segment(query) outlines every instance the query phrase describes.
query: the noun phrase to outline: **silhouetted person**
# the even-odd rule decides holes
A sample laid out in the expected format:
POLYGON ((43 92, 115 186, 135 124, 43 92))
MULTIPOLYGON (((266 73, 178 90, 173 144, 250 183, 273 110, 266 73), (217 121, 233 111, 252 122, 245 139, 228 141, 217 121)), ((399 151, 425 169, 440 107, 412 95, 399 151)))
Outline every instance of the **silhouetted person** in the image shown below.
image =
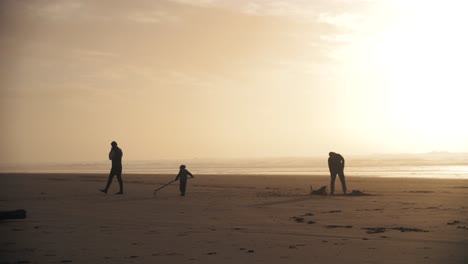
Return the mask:
POLYGON ((107 184, 105 188, 105 189, 100 190, 103 192, 107 194, 107 192, 113 180, 113 176, 117 176, 120 188, 120 191, 115 194, 123 194, 122 170, 122 158, 123 154, 122 150, 118 147, 117 148, 117 144, 114 140, 111 144, 112 147, 109 153, 109 158, 112 162, 112 167, 109 175, 107 184))
POLYGON ((331 177, 331 182, 330 187, 332 196, 334 194, 335 186, 336 175, 338 175, 340 179, 342 186, 343 193, 346 194, 347 190, 346 186, 345 177, 344 173, 345 161, 342 155, 333 152, 329 152, 328 164, 331 177))
POLYGON ((180 168, 179 172, 175 179, 175 181, 180 180, 180 188, 181 196, 185 196, 187 180, 189 175, 193 178, 195 177, 187 170, 185 165, 181 165, 180 168))

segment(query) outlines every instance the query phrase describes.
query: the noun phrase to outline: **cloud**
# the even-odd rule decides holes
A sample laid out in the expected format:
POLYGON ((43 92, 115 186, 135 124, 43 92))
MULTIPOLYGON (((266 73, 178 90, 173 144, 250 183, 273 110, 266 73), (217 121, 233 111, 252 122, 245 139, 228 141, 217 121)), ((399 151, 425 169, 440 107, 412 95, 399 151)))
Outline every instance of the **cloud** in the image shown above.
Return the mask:
POLYGON ((149 10, 151 11, 141 11, 135 12, 127 16, 127 18, 131 21, 139 23, 147 24, 160 23, 166 22, 175 23, 181 22, 182 19, 178 16, 169 13, 164 11, 159 10, 153 11, 149 10))
POLYGON ((117 53, 111 52, 102 51, 98 50, 80 49, 76 49, 72 52, 77 56, 80 57, 93 58, 91 59, 102 58, 108 58, 117 57, 118 55, 117 53))
POLYGON ((222 1, 216 0, 199 0, 195 1, 191 0, 169 0, 171 1, 183 4, 187 4, 190 5, 207 7, 219 5, 222 1))
POLYGON ((82 2, 78 1, 66 0, 61 1, 57 1, 37 2, 27 2, 27 8, 31 11, 43 16, 47 17, 50 19, 61 19, 68 18, 72 15, 79 13, 83 9, 84 5, 82 2))
MULTIPOLYGON (((337 32, 334 24, 317 22, 317 12, 324 8, 323 1, 226 1, 219 0, 203 1, 172 0, 174 1, 140 1, 130 4, 125 1, 113 1, 111 5, 93 1, 79 2, 64 1, 36 2, 28 2, 28 11, 37 10, 20 16, 21 20, 29 22, 7 33, 14 36, 17 48, 8 51, 12 60, 17 56, 16 81, 21 82, 20 74, 33 74, 39 82, 54 79, 61 83, 67 81, 96 81, 97 85, 104 86, 106 80, 113 83, 121 81, 135 81, 153 83, 159 82, 207 87, 219 76, 227 78, 213 83, 223 82, 227 79, 252 78, 259 71, 267 73, 270 66, 274 67, 265 59, 282 61, 286 59, 306 63, 328 60, 326 55, 335 43, 329 38, 323 37, 337 32), (42 61, 48 62, 49 67, 40 74, 36 74, 33 66, 42 61), (183 72, 188 78, 181 76, 166 76, 165 72, 183 72), (28 55, 34 63, 18 63, 28 55), (63 71, 68 73, 62 79, 54 73, 63 71), (47 14, 58 14, 53 16, 60 19, 50 19, 47 14), (310 42, 317 43, 314 47, 309 46, 310 42), (124 67, 135 67, 135 71, 124 67), (66 18, 65 14, 74 15, 66 18)), ((4 67, 0 72, 13 76, 11 67, 4 67)), ((18 4, 12 13, 21 13, 25 8, 18 4)))
POLYGON ((321 23, 324 23, 336 26, 340 28, 342 28, 351 29, 351 30, 360 28, 361 23, 359 23, 362 19, 362 15, 355 13, 349 13, 333 14, 326 12, 327 13, 322 13, 318 14, 318 18, 317 21, 321 23))

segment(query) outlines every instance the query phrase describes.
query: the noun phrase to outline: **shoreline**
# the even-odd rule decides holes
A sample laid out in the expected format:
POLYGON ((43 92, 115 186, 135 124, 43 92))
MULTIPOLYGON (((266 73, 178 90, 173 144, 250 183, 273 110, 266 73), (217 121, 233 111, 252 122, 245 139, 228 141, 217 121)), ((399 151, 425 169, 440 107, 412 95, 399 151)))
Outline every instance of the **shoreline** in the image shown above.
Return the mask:
MULTIPOLYGON (((309 177, 313 178, 318 177, 331 177, 327 174, 290 174, 284 173, 285 174, 252 173, 243 173, 245 174, 237 173, 225 173, 227 174, 219 173, 194 173, 194 175, 205 176, 215 176, 238 177, 305 177, 309 177)), ((380 174, 372 175, 357 175, 349 174, 345 173, 346 179, 370 179, 409 179, 432 180, 452 180, 467 181, 468 183, 468 178, 456 177, 436 177, 414 176, 398 176, 378 175, 380 174)), ((107 177, 109 173, 107 172, 55 172, 45 171, 43 172, 0 172, 0 177, 3 175, 71 175, 82 176, 103 175, 107 177)), ((122 175, 123 177, 128 176, 146 176, 150 177, 153 176, 157 177, 162 176, 168 176, 177 175, 177 172, 171 173, 155 173, 137 172, 125 173, 125 170, 122 175)))

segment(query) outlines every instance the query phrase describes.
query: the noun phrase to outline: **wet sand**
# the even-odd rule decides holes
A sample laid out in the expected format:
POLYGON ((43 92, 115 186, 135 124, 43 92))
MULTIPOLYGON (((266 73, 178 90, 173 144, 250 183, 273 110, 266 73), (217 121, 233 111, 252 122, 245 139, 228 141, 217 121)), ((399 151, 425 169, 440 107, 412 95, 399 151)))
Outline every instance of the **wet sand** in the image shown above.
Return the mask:
MULTIPOLYGON (((113 195, 119 188, 115 178, 108 195, 99 192, 107 180, 107 174, 0 174, 0 210, 26 209, 27 219, 0 221, 0 263, 307 263, 468 263, 468 180, 379 178, 347 177, 349 190, 359 190, 369 196, 330 196, 310 195, 310 184, 316 189, 323 185, 329 185, 329 176, 269 176, 201 175, 189 180, 185 198, 179 195, 177 182, 153 194, 153 190, 174 179, 175 175, 124 175, 125 195, 113 195)), ((335 192, 340 194, 341 186, 337 179, 335 192)))

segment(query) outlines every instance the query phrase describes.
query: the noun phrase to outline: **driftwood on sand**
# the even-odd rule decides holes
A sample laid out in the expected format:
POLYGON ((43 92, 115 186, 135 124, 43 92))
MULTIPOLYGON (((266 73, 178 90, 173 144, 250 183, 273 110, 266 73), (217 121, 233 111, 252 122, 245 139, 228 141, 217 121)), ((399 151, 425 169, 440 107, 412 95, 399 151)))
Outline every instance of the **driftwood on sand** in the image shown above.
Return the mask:
POLYGON ((21 209, 20 210, 6 211, 0 211, 0 220, 11 219, 22 219, 26 218, 26 211, 21 209))

